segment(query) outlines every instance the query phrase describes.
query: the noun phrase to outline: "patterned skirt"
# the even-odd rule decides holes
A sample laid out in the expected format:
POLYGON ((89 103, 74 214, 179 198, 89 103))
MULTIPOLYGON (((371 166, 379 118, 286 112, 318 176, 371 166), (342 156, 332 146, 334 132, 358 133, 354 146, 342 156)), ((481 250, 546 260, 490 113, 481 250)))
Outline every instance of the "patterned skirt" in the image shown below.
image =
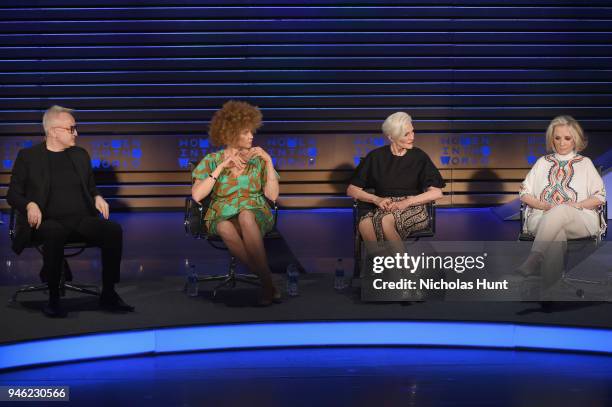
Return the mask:
MULTIPOLYGON (((396 229, 402 240, 408 239, 412 233, 426 229, 429 227, 430 220, 427 211, 426 205, 409 206, 402 210, 383 210, 378 207, 368 212, 360 218, 360 221, 371 217, 376 235, 377 241, 385 241, 382 226, 382 218, 389 214, 393 214, 396 229)), ((408 197, 391 197, 392 202, 397 202, 405 199, 408 197)))

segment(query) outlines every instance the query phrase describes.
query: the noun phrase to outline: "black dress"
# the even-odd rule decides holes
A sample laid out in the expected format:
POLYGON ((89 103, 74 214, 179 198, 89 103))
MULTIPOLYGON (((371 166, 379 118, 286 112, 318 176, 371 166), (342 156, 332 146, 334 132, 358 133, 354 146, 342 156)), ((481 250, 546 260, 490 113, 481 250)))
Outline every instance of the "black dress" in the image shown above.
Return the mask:
MULTIPOLYGON (((356 169, 350 181, 351 184, 361 188, 373 190, 374 194, 381 197, 390 197, 394 202, 403 200, 410 196, 419 195, 430 187, 444 188, 445 184, 441 175, 427 154, 420 149, 415 147, 406 151, 405 155, 401 156, 393 155, 389 145, 374 149, 364 158, 356 169)), ((403 240, 408 238, 411 233, 427 228, 429 220, 425 205, 412 206, 402 210, 388 211, 371 205, 360 214, 360 221, 371 216, 378 241, 384 240, 382 225, 382 219, 385 215, 392 214, 395 220, 396 229, 403 240)))

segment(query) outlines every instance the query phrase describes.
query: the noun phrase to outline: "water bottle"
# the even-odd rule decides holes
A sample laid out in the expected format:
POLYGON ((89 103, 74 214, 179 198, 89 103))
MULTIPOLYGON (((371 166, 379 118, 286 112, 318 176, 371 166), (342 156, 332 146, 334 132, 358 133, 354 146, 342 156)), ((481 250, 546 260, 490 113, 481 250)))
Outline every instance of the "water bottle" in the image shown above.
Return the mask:
POLYGON ((336 264, 335 275, 334 284, 334 288, 337 290, 342 290, 346 288, 346 284, 344 268, 342 258, 338 258, 336 264))
POLYGON ((184 272, 186 277, 188 277, 190 272, 190 263, 188 258, 185 258, 184 261, 184 272))
POLYGON ((196 269, 194 264, 190 264, 188 259, 185 259, 185 266, 187 277, 186 288, 186 292, 188 296, 193 297, 197 297, 199 294, 199 284, 196 269))
POLYGON ((287 266, 286 272, 287 274, 287 295, 293 297, 299 295, 298 288, 298 284, 299 272, 297 266, 292 263, 287 266))

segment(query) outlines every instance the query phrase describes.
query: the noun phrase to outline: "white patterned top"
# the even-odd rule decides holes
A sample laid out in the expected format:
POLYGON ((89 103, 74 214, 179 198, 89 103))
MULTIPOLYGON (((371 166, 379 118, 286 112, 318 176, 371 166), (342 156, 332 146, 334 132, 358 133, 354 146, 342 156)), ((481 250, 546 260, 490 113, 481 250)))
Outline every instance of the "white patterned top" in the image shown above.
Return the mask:
MULTIPOLYGON (((527 175, 521 186, 519 196, 531 195, 540 200, 553 205, 558 205, 568 202, 579 202, 591 197, 595 197, 603 202, 607 201, 604 182, 589 158, 575 153, 563 156, 556 154, 549 154, 539 158, 527 175)), ((543 212, 537 209, 529 208, 529 222, 528 229, 533 230, 536 226, 543 212)), ((599 224, 598 215, 595 210, 585 210, 586 214, 599 224)))

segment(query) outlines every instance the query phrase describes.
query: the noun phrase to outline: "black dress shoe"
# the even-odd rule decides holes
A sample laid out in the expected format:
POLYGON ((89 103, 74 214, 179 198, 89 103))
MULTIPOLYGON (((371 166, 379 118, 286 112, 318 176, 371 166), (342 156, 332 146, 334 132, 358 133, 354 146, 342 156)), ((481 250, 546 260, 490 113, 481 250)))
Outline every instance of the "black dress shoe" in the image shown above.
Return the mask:
POLYGON ((42 310, 45 315, 50 318, 64 318, 67 316, 67 312, 62 308, 59 300, 50 299, 48 303, 44 305, 42 310))
POLYGON ((115 291, 109 292, 104 292, 104 290, 100 296, 100 306, 104 309, 113 312, 133 312, 136 308, 124 302, 121 298, 115 291))

